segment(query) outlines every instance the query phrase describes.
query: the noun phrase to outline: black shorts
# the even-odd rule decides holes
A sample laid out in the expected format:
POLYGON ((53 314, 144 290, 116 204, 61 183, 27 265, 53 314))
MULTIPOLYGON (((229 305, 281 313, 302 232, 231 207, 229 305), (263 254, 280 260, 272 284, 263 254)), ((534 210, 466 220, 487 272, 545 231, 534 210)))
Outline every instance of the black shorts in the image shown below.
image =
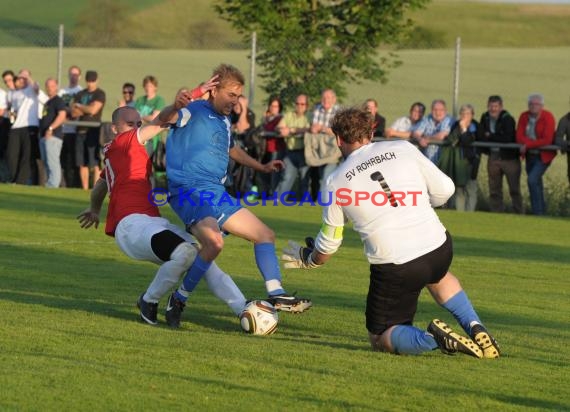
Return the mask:
POLYGON ((451 264, 453 253, 452 240, 450 234, 446 231, 446 240, 440 247, 411 261, 399 265, 393 264, 376 264, 370 265, 370 282, 366 308, 366 326, 368 331, 373 334, 380 335, 391 326, 403 324, 412 325, 417 308, 417 304, 420 292, 427 284, 438 283, 446 274, 451 264))
POLYGON ((75 141, 75 158, 77 167, 94 167, 100 165, 100 142, 99 144, 100 127, 86 129, 87 131, 77 133, 75 141))

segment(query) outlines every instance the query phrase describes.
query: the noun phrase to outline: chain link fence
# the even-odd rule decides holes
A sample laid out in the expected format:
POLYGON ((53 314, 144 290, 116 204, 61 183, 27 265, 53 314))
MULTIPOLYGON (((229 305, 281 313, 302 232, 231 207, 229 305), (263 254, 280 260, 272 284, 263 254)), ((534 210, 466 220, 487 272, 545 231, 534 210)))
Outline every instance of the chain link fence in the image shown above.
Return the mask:
MULTIPOLYGON (((265 110, 268 96, 262 87, 269 79, 263 77, 263 69, 254 62, 263 39, 252 35, 248 43, 236 38, 216 36, 205 27, 189 29, 181 35, 182 40, 171 48, 140 48, 144 40, 138 39, 113 44, 113 33, 103 32, 96 35, 100 42, 69 32, 64 27, 42 28, 21 27, 15 24, 8 28, 3 22, 0 34, 0 58, 2 70, 26 67, 32 70, 35 79, 42 83, 48 77, 56 77, 64 87, 67 83, 67 67, 78 64, 83 70, 97 70, 100 77, 100 87, 106 91, 108 97, 103 119, 107 120, 121 97, 121 90, 123 82, 132 82, 137 86, 136 95, 142 95, 142 78, 150 73, 159 80, 159 93, 168 101, 181 86, 193 86, 208 78, 213 68, 221 62, 228 62, 240 68, 247 77, 245 94, 249 96, 252 108, 259 122, 265 110), (115 47, 102 47, 111 44, 115 47)), ((516 118, 526 109, 527 95, 536 92, 544 93, 547 109, 552 110, 557 120, 567 112, 570 84, 566 71, 570 64, 570 48, 554 49, 462 49, 459 44, 457 48, 380 50, 375 58, 382 59, 394 51, 400 64, 388 71, 388 80, 385 84, 366 80, 346 84, 346 96, 339 102, 344 105, 359 105, 369 98, 377 99, 380 114, 384 115, 388 127, 395 119, 408 113, 411 103, 421 101, 428 107, 434 99, 446 99, 450 114, 461 104, 470 103, 475 107, 477 119, 485 110, 488 95, 498 94, 503 97, 506 109, 516 118)), ((559 155, 546 175, 546 194, 559 205, 555 214, 567 214, 568 195, 566 173, 566 159, 559 155)), ((483 199, 486 195, 486 171, 482 166, 479 178, 483 199)), ((296 45, 303 44, 303 39, 296 39, 296 45)), ((161 36, 158 28, 154 36, 161 36)), ((293 48, 282 53, 292 53, 293 48)), ((291 67, 293 72, 300 67, 291 67)), ((313 74, 318 77, 318 68, 313 74)))

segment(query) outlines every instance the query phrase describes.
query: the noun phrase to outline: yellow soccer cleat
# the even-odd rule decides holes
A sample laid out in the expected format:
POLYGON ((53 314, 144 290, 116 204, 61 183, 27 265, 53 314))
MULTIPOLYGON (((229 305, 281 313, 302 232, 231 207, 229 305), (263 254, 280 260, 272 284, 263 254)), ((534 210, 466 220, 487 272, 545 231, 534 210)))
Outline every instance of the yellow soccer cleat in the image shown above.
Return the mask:
POLYGON ((471 339, 460 335, 452 330, 446 323, 438 319, 434 319, 428 326, 427 331, 433 336, 437 343, 439 348, 443 353, 451 355, 459 352, 478 358, 483 358, 483 352, 479 346, 471 339))
POLYGON ((481 324, 475 324, 471 329, 471 336, 472 338, 482 350, 484 358, 498 358, 501 352, 498 344, 496 341, 481 324))

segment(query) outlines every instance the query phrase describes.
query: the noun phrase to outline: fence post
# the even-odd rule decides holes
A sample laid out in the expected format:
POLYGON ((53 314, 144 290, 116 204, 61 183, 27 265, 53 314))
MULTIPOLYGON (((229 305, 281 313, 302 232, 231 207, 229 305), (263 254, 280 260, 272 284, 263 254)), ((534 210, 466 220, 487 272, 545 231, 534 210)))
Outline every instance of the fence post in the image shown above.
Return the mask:
POLYGON ((461 42, 461 38, 457 36, 456 40, 455 51, 454 76, 453 95, 453 116, 457 118, 458 108, 459 83, 460 60, 461 42))
POLYGON ((250 86, 248 100, 249 100, 248 105, 250 108, 253 107, 254 98, 255 80, 255 76, 256 54, 256 45, 257 41, 256 32, 253 32, 252 35, 251 48, 250 71, 250 83, 249 81, 250 86))
POLYGON ((61 88, 62 65, 63 52, 64 38, 64 25, 60 23, 59 28, 58 44, 57 61, 57 80, 61 88))

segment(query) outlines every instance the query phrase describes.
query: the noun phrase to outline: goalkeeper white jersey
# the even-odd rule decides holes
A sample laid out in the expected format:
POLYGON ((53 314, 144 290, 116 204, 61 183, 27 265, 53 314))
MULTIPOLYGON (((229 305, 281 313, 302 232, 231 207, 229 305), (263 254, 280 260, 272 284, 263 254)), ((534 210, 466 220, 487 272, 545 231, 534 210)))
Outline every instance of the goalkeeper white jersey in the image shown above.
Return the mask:
POLYGON ((323 209, 323 225, 316 242, 316 248, 323 253, 334 253, 342 241, 342 227, 347 219, 353 222, 353 227, 359 234, 364 244, 365 253, 370 263, 375 264, 393 263, 402 264, 424 255, 442 245, 446 239, 444 226, 432 208, 445 203, 455 190, 452 180, 442 172, 415 147, 406 141, 388 141, 368 144, 351 153, 327 180, 328 191, 332 193, 332 203, 323 209))

